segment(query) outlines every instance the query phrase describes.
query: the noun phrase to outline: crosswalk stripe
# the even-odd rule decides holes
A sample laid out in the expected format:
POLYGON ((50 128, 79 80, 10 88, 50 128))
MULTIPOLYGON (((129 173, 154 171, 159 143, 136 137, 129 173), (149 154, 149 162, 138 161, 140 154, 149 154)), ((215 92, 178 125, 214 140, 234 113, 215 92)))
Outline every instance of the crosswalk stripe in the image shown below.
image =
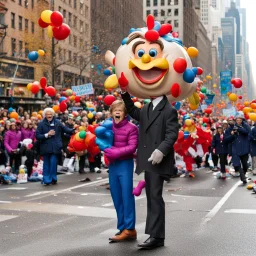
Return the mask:
POLYGON ((0 215, 0 222, 1 222, 15 218, 19 217, 15 215, 0 215))

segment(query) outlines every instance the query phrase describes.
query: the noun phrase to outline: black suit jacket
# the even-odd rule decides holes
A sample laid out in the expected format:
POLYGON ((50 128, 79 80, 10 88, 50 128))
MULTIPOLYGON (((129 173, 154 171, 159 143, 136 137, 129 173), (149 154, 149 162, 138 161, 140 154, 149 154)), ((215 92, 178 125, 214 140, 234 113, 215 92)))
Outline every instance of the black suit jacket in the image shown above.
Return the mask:
POLYGON ((142 109, 137 108, 134 104, 130 97, 129 93, 123 93, 122 97, 124 101, 128 112, 131 117, 139 122, 139 139, 137 156, 137 160, 136 173, 139 174, 143 171, 153 172, 158 173, 164 175, 170 175, 172 169, 174 164, 174 151, 173 146, 178 136, 179 127, 178 123, 177 112, 168 101, 167 97, 165 95, 160 103, 156 106, 152 113, 148 116, 149 104, 144 105, 142 109), (155 148, 159 150, 165 155, 161 163, 159 164, 152 165, 152 162, 147 162, 155 148))

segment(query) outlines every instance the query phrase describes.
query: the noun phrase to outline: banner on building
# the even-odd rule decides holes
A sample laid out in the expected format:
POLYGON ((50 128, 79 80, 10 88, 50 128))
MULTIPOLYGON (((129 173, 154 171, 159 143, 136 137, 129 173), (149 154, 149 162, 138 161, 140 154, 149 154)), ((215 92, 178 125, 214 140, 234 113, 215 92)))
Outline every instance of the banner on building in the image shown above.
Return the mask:
POLYGON ((232 76, 232 71, 228 71, 230 70, 226 71, 221 71, 220 74, 220 83, 221 91, 221 95, 226 96, 227 96, 227 93, 232 91, 232 86, 231 82, 232 76))
POLYGON ((94 94, 94 91, 92 83, 90 83, 86 84, 77 86, 72 86, 72 91, 76 93, 76 96, 81 96, 85 95, 94 94))

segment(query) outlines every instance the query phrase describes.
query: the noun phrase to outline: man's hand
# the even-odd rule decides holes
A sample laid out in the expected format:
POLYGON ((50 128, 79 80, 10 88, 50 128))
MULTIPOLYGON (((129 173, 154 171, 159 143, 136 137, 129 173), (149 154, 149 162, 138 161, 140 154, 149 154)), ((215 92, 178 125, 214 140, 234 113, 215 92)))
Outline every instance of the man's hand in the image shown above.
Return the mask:
POLYGON ((157 149, 156 150, 155 149, 148 160, 150 162, 151 160, 153 165, 161 163, 162 160, 164 156, 162 152, 157 149))
POLYGON ((55 135, 55 131, 54 130, 50 130, 48 133, 48 136, 54 136, 55 135))

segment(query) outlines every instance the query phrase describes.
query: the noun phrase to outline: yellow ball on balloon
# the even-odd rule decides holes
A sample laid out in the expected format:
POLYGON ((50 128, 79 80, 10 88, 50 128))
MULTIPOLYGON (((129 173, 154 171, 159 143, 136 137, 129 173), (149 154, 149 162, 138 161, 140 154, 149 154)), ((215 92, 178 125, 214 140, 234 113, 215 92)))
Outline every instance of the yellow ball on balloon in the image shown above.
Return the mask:
POLYGON ((69 97, 70 101, 74 101, 75 100, 75 96, 73 95, 69 97))
POLYGON ((89 119, 92 119, 94 115, 92 114, 94 113, 89 112, 87 116, 88 116, 89 119))
POLYGON ((81 126, 79 127, 79 131, 85 131, 85 127, 81 126))
POLYGON ((235 93, 231 93, 229 96, 230 101, 234 101, 233 102, 237 101, 238 98, 236 94, 235 93))
POLYGON ((51 17, 52 11, 50 10, 44 10, 41 14, 41 19, 46 23, 50 24, 51 22, 51 17))
POLYGON ((249 119, 252 121, 256 122, 256 113, 250 113, 249 115, 249 119))
POLYGON ((30 84, 27 84, 27 88, 30 92, 31 91, 32 83, 28 83, 30 84))
POLYGON ((199 52, 197 48, 193 47, 189 47, 187 50, 188 55, 192 58, 193 58, 197 57, 199 52))
POLYGON ((41 57, 45 55, 45 51, 40 49, 41 50, 38 50, 39 57, 40 55, 41 57))
POLYGON ((53 38, 53 35, 52 26, 48 26, 47 29, 47 34, 49 38, 53 38))
POLYGON ((193 123, 191 119, 186 119, 185 121, 185 125, 188 127, 192 126, 193 123))

